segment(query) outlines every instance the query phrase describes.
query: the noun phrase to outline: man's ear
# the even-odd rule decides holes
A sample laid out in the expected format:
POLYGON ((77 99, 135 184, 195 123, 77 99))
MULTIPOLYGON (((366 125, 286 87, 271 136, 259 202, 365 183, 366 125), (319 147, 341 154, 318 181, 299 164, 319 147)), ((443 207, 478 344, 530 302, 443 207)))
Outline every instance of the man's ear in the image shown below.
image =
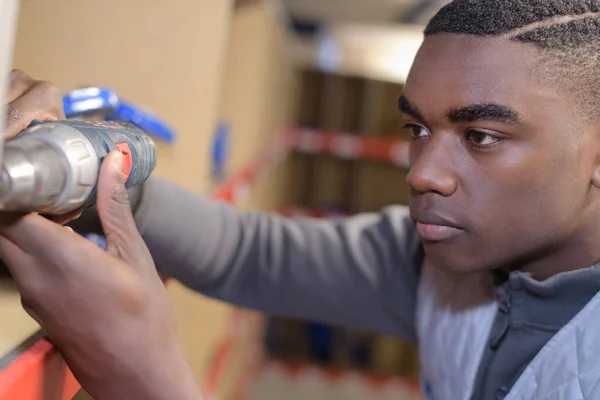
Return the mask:
POLYGON ((600 164, 597 164, 594 171, 593 170, 592 180, 592 184, 596 189, 600 189, 600 164))
POLYGON ((593 135, 594 141, 592 148, 596 149, 594 169, 593 168, 591 183, 596 189, 600 189, 600 124, 598 124, 595 130, 595 134, 593 135))

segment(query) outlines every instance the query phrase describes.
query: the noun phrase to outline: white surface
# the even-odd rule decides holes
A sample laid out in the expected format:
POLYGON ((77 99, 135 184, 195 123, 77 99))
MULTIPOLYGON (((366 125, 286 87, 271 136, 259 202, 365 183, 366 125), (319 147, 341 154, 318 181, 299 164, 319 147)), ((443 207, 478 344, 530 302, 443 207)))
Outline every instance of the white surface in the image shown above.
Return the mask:
MULTIPOLYGON (((0 283, 0 327, 0 357, 4 356, 39 330, 39 325, 23 310, 19 294, 14 287, 11 281, 1 278, 0 283)), ((18 15, 20 4, 19 0, 0 0, 0 120, 0 162, 1 164, 4 136, 4 130, 6 110, 5 101, 9 86, 9 75, 12 68, 18 15)))
POLYGON ((423 39, 423 28, 419 26, 395 25, 391 24, 383 25, 347 23, 337 23, 330 25, 322 35, 314 40, 295 38, 291 44, 295 58, 300 65, 311 66, 327 71, 334 72, 344 75, 350 75, 391 82, 404 83, 423 39))
POLYGON ((6 113, 5 100, 9 85, 9 73, 12 67, 15 42, 15 37, 19 7, 19 0, 1 0, 0 3, 0 98, 0 134, 0 161, 0 165, 2 160, 2 153, 4 138, 3 131, 4 133, 5 120, 4 116, 6 113))

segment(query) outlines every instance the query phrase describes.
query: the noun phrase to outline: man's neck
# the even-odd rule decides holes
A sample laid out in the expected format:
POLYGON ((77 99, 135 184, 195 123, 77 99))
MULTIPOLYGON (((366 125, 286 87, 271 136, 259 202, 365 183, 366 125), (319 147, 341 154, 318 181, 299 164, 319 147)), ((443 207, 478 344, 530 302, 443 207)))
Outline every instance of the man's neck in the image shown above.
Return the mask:
POLYGON ((568 242, 550 251, 529 260, 520 265, 518 269, 524 272, 530 273, 535 280, 542 281, 558 274, 588 268, 600 262, 600 217, 593 220, 588 220, 568 242))

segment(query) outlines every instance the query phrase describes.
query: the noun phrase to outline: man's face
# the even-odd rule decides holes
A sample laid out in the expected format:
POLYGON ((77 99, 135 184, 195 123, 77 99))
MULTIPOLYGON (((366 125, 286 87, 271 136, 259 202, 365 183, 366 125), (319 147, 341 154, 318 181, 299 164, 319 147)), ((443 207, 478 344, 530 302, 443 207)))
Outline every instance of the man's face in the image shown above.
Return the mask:
POLYGON ((400 101, 400 108, 412 133, 408 182, 411 189, 410 209, 425 247, 427 258, 440 268, 456 272, 468 272, 497 268, 522 268, 546 262, 561 252, 577 250, 575 245, 594 206, 595 191, 590 181, 598 162, 598 135, 577 117, 577 107, 569 96, 560 89, 542 82, 535 70, 537 51, 534 47, 502 39, 480 38, 449 34, 433 36, 426 39, 415 61, 400 101))

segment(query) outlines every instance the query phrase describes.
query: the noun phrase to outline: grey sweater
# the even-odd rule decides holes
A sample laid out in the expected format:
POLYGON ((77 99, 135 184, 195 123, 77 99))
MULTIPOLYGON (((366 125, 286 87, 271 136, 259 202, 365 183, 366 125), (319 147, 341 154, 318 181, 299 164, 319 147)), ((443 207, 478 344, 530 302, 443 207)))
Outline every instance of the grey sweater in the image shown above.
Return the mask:
MULTIPOLYGON (((277 216, 253 212, 243 213, 232 207, 192 193, 180 187, 157 178, 152 178, 146 184, 135 216, 138 227, 152 254, 160 272, 205 295, 243 307, 259 310, 274 315, 293 317, 391 334, 406 340, 416 340, 415 322, 416 294, 423 255, 422 248, 406 206, 392 206, 379 213, 364 214, 339 220, 289 220, 277 216)), ((497 282, 501 305, 489 339, 489 347, 482 359, 473 400, 501 399, 506 395, 523 369, 552 336, 576 314, 600 288, 600 269, 592 268, 556 276, 545 282, 536 282, 528 276, 517 272, 504 282, 497 282)))
POLYGON ((199 196, 168 182, 154 178, 146 183, 141 202, 135 214, 138 227, 152 254, 160 272, 205 295, 244 307, 264 311, 270 314, 300 318, 384 332, 411 340, 416 339, 415 326, 416 293, 420 266, 419 253, 420 245, 412 222, 405 207, 392 207, 379 214, 368 214, 336 221, 306 220, 290 220, 277 216, 258 213, 243 213, 228 205, 199 196))

